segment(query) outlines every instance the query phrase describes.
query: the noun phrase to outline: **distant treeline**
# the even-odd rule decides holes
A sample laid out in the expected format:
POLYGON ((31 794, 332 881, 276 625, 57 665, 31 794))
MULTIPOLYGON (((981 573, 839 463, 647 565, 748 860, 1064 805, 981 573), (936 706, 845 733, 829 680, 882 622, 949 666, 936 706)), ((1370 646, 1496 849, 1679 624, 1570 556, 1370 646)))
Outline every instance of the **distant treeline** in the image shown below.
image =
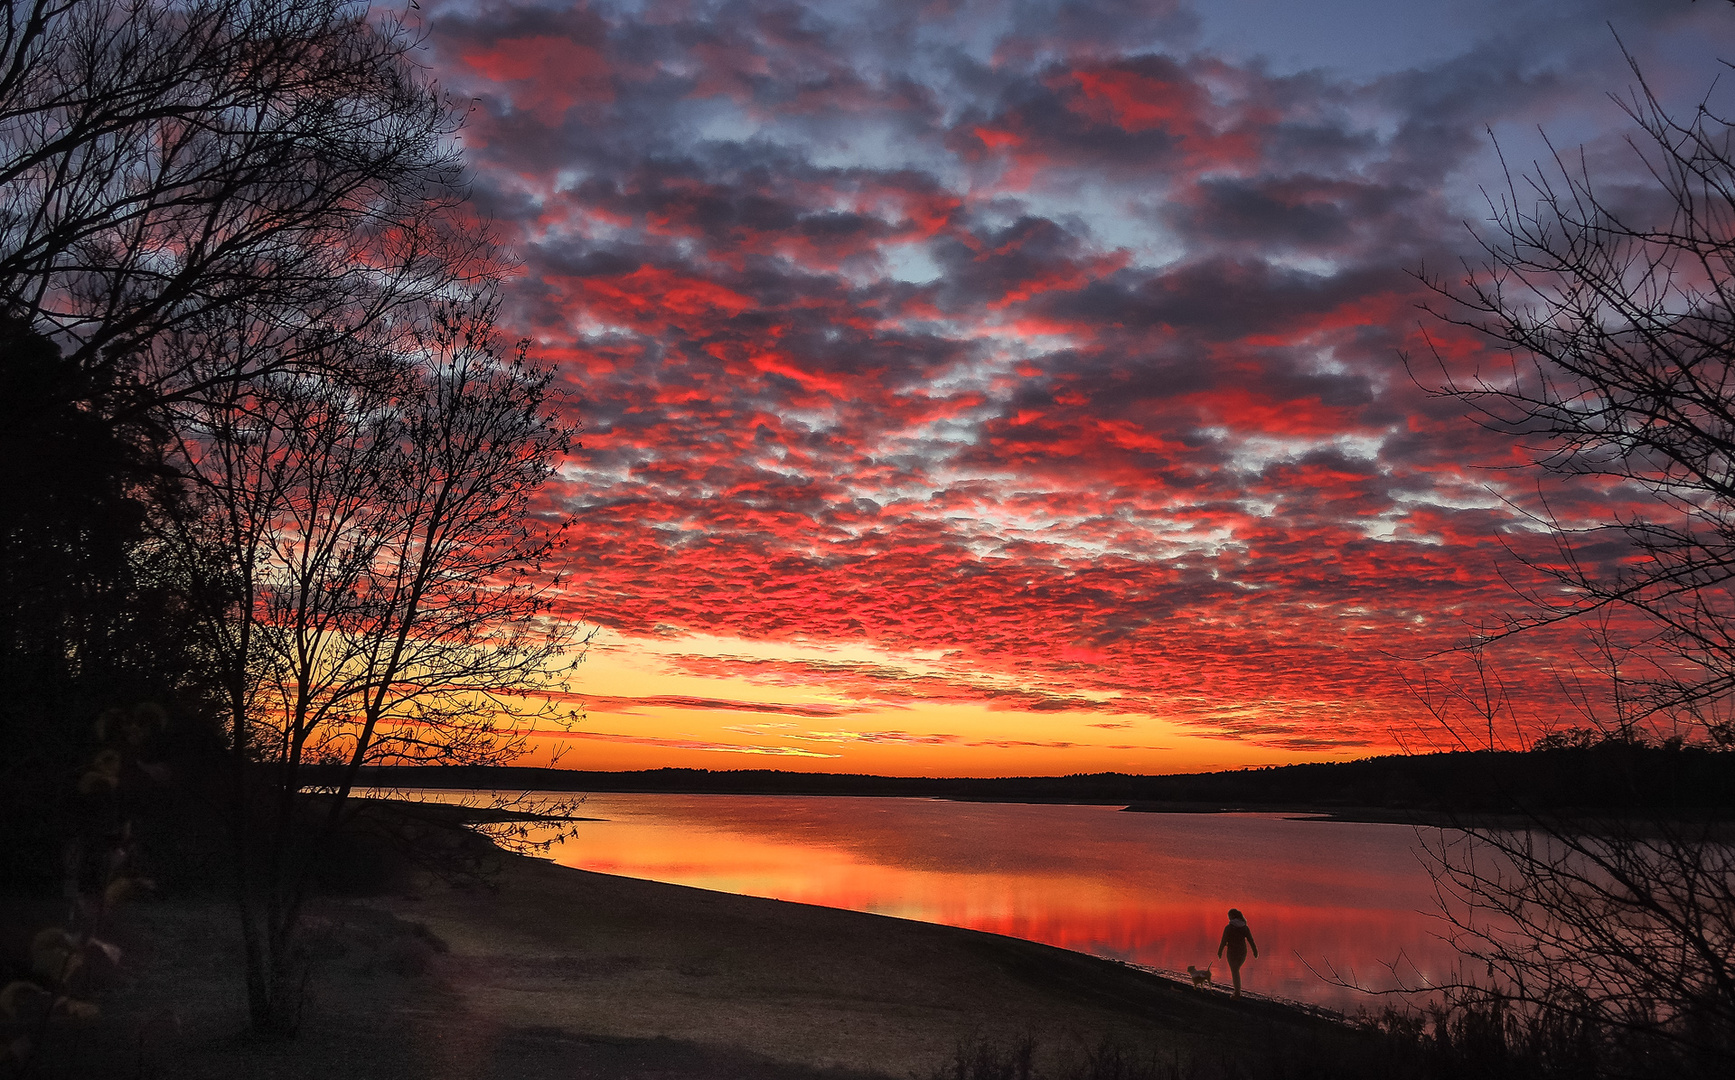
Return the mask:
POLYGON ((1285 810, 1509 813, 1527 811, 1669 811, 1691 816, 1735 817, 1735 752, 1684 747, 1605 743, 1522 752, 1484 751, 1382 756, 1341 763, 1312 763, 1208 773, 1153 776, 1111 773, 999 778, 914 778, 772 770, 713 770, 676 768, 622 772, 495 766, 396 767, 365 770, 361 782, 383 787, 490 790, 896 796, 1015 802, 1121 803, 1152 810, 1285 810))

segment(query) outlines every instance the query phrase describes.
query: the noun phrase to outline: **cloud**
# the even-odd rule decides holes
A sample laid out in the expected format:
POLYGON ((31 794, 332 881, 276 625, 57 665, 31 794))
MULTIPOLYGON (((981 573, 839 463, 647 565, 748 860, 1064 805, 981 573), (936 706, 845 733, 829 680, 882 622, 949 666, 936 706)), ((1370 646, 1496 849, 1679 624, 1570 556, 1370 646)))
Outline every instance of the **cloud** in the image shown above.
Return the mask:
POLYGON ((674 695, 631 697, 585 694, 575 694, 574 699, 587 707, 614 714, 638 713, 647 708, 663 708, 689 710, 717 710, 815 717, 828 717, 846 715, 863 711, 861 707, 810 703, 773 703, 674 695))
POLYGON ((690 738, 651 736, 571 730, 530 732, 543 737, 613 742, 680 750, 770 756, 782 756, 812 758, 834 758, 840 755, 783 745, 741 744, 715 742, 690 738))
MULTIPOLYGON (((556 501, 581 522, 563 568, 569 611, 629 637, 865 643, 887 654, 943 658, 909 665, 820 664, 693 656, 667 661, 681 671, 813 692, 855 704, 782 705, 693 696, 608 704, 825 717, 932 702, 1085 717, 1155 717, 1287 751, 1381 745, 1413 712, 1398 656, 1440 651, 1515 603, 1496 567, 1550 551, 1522 514, 1548 504, 1571 518, 1637 504, 1643 493, 1537 489, 1530 475, 1478 468, 1519 463, 1521 455, 1428 393, 1430 356, 1458 374, 1498 362, 1472 334, 1427 320, 1417 305, 1439 301, 1412 271, 1454 266, 1475 247, 1460 223, 1489 159, 1485 130, 1593 107, 1623 78, 1612 43, 1563 29, 1559 47, 1528 47, 1571 14, 1528 13, 1524 42, 1493 32, 1458 55, 1360 81, 1321 70, 1287 73, 1202 52, 1194 10, 1180 3, 879 3, 831 7, 746 2, 643 8, 437 3, 429 23, 435 68, 451 90, 478 102, 466 137, 478 203, 522 262, 507 315, 580 396, 586 443, 556 501)), ((1622 15, 1641 50, 1665 15, 1622 15)))
POLYGON ((902 731, 865 731, 833 730, 829 731, 809 731, 787 734, 788 738, 814 742, 916 745, 946 745, 960 742, 960 737, 953 734, 914 734, 902 731))

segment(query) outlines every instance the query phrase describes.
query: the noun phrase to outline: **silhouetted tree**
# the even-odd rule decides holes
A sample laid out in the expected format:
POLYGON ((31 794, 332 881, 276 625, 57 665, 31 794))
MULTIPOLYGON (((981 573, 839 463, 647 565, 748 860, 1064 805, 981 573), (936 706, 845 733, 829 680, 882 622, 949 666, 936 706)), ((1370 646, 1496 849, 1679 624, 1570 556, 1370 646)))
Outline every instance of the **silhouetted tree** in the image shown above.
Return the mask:
POLYGON ((79 369, 111 369, 111 415, 145 409, 251 371, 318 360, 330 335, 353 335, 401 307, 438 294, 458 276, 490 273, 486 239, 452 214, 462 201, 461 160, 454 138, 463 110, 439 93, 413 61, 413 32, 355 0, 23 0, 0 14, 0 304, 55 339, 79 369), (243 336, 224 361, 194 367, 162 334, 216 314, 232 313, 225 325, 243 336))
MULTIPOLYGON (((491 309, 451 305, 452 296, 487 290, 501 267, 484 229, 467 218, 456 134, 464 113, 417 66, 413 30, 358 0, 23 0, 0 9, 0 312, 8 322, 6 378, 29 390, 18 406, 41 411, 8 436, 103 458, 82 497, 56 490, 45 470, 17 475, 21 526, 6 533, 7 589, 58 590, 52 628, 6 623, 14 637, 63 635, 33 652, 61 664, 70 627, 86 637, 187 639, 218 688, 233 774, 235 861, 254 1023, 275 1032, 291 1026, 293 937, 310 853, 338 817, 357 768, 377 760, 498 759, 522 736, 507 719, 537 714, 533 698, 571 634, 545 611, 555 579, 543 572, 552 541, 530 504, 571 435, 551 411, 549 372, 495 345, 491 309), (157 627, 87 603, 145 579, 173 610, 157 627), (310 760, 341 760, 346 778, 312 816, 299 769, 310 760), (24 573, 38 545, 67 576, 24 573), (104 514, 125 522, 105 533, 93 523, 104 514)), ((36 722, 83 725, 45 710, 36 722)))
MULTIPOLYGON (((1735 190, 1735 126, 1705 105, 1681 121, 1666 113, 1641 78, 1623 106, 1640 130, 1632 142, 1651 184, 1601 187, 1585 166, 1561 156, 1507 187, 1481 237, 1485 258, 1457 282, 1431 282, 1444 299, 1439 317, 1477 332, 1510 358, 1499 370, 1447 381, 1444 392, 1469 406, 1485 425, 1519 439, 1543 471, 1625 492, 1649 508, 1588 524, 1549 518, 1558 556, 1530 564, 1547 581, 1508 622, 1478 639, 1477 650, 1551 624, 1582 625, 1596 642, 1590 659, 1613 688, 1599 704, 1577 679, 1566 684, 1601 741, 1685 740, 1728 748, 1735 675, 1735 190)), ((1728 1075, 1735 1062, 1735 857, 1726 826, 1706 822, 1536 813, 1525 829, 1474 828, 1436 852, 1461 948, 1488 980, 1481 989, 1517 1003, 1543 1021, 1576 1029, 1607 1047, 1602 1066, 1611 1074, 1728 1075)))
POLYGON ((278 1032, 293 1026, 300 973, 293 942, 314 857, 339 823, 358 771, 367 764, 499 762, 523 746, 527 724, 559 714, 536 695, 561 684, 572 626, 551 610, 561 579, 547 563, 562 525, 533 501, 571 445, 572 429, 553 409, 552 372, 498 346, 489 307, 443 305, 399 353, 359 349, 323 362, 320 375, 277 371, 182 405, 172 461, 195 485, 185 513, 169 513, 161 523, 161 549, 187 581, 219 582, 202 622, 225 681, 235 774, 239 898, 248 964, 248 995, 256 1026, 278 1032), (307 765, 340 765, 337 783, 306 793, 307 765))
MULTIPOLYGON (((54 366, 20 358, 21 394, 8 402, 35 415, 40 405, 25 392, 57 372, 47 415, 76 419, 86 432, 107 424, 106 447, 133 471, 124 497, 101 495, 111 513, 178 496, 172 482, 136 483, 177 419, 165 410, 263 372, 303 370, 362 347, 384 348, 421 307, 465 278, 495 273, 486 234, 464 221, 457 131, 463 111, 438 92, 415 62, 413 31, 353 0, 25 0, 0 8, 0 314, 53 343, 62 357, 54 366)), ((16 495, 19 521, 79 499, 52 483, 16 495)), ((90 535, 116 570, 131 525, 90 535)), ((94 712, 65 708, 46 721, 82 731, 94 712)), ((35 573, 37 583, 86 581, 97 547, 71 576, 35 573)), ((109 618, 101 631, 111 642, 137 638, 137 630, 109 618)), ((150 625, 159 639, 173 635, 174 612, 150 625)), ((114 485, 85 477, 86 503, 114 485)), ((49 462, 48 450, 28 449, 18 462, 49 462)), ((43 732, 42 747, 69 741, 43 732)), ((68 613, 31 621, 43 629, 68 613)))

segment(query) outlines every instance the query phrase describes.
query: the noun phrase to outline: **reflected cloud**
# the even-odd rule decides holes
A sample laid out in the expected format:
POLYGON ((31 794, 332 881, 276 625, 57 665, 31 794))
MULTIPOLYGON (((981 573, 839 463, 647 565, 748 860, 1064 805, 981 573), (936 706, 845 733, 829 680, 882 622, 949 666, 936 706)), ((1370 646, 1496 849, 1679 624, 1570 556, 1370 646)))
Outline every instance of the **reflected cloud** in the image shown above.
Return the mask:
POLYGON ((564 866, 948 924, 1018 937, 1174 972, 1212 961, 1227 906, 1246 909, 1262 952, 1245 973, 1253 990, 1353 1011, 1367 999, 1360 992, 1319 979, 1315 970, 1353 971, 1375 990, 1394 984, 1387 964, 1407 956, 1402 975, 1418 986, 1442 983, 1461 958, 1438 934, 1433 881, 1413 853, 1414 831, 1390 826, 1287 820, 1275 815, 1129 814, 1107 807, 967 803, 893 798, 619 795, 598 793, 587 800, 586 811, 607 819, 585 827, 553 853, 564 866))

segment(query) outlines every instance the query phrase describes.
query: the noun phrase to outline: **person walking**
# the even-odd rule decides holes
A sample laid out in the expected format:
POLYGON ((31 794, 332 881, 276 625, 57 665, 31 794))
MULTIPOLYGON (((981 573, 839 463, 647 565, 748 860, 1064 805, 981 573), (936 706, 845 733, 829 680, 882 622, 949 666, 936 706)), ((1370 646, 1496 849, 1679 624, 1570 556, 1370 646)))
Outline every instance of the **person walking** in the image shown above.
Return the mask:
POLYGON ((1223 931, 1217 954, 1222 959, 1226 951, 1233 982, 1233 998, 1238 999, 1242 996, 1240 968, 1247 958, 1249 946, 1257 959, 1258 949, 1243 914, 1237 909, 1229 909, 1228 914, 1230 921, 1223 931))

